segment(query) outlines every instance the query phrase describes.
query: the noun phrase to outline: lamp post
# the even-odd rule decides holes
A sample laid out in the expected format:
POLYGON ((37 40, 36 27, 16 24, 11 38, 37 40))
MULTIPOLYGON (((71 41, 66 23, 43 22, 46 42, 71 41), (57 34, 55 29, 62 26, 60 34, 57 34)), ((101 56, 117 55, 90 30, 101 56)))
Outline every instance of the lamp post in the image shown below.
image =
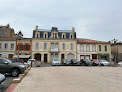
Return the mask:
POLYGON ((19 46, 17 43, 18 47, 18 58, 19 60, 19 56, 20 46, 20 40, 22 39, 23 35, 21 31, 21 29, 16 35, 16 39, 19 40, 19 46))

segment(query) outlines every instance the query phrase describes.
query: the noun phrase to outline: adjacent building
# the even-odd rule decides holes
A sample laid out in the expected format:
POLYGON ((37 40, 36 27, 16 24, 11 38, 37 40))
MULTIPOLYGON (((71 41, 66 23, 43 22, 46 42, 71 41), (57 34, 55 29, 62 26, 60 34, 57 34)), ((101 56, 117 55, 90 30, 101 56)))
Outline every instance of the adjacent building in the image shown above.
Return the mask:
POLYGON ((16 48, 15 55, 12 57, 14 58, 27 59, 27 61, 30 57, 31 59, 31 49, 32 39, 30 38, 20 38, 22 39, 17 39, 16 42, 16 48))
POLYGON ((120 42, 118 43, 112 43, 111 48, 111 52, 113 56, 113 61, 116 57, 117 62, 122 61, 122 43, 120 42))
POLYGON ((9 23, 8 25, 4 26, 0 26, 0 57, 5 58, 13 58, 14 53, 15 55, 16 40, 16 36, 14 32, 14 29, 10 27, 9 23))
POLYGON ((109 42, 99 41, 88 39, 78 38, 77 41, 77 58, 78 60, 85 59, 104 59, 108 61, 112 60, 111 59, 111 43, 109 42))
POLYGON ((35 30, 33 30, 32 47, 32 58, 36 58, 34 59, 38 60, 42 62, 45 62, 50 63, 53 57, 54 58, 59 58, 60 60, 65 59, 76 59, 77 57, 77 44, 76 33, 74 28, 71 29, 73 30, 58 30, 58 28, 53 26, 51 30, 42 29, 38 29, 38 27, 37 25, 35 30))

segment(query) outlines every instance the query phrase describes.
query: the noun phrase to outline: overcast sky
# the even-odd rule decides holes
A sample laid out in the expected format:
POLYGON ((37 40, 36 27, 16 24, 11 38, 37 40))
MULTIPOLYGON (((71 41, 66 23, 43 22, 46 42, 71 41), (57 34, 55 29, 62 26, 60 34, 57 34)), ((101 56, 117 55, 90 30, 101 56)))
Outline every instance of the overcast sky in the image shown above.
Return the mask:
POLYGON ((107 41, 111 40, 115 38, 121 41, 122 41, 122 0, 0 0, 0 25, 5 25, 9 23, 12 28, 14 28, 15 32, 17 32, 20 30, 22 31, 25 37, 32 37, 32 33, 35 28, 36 25, 38 25, 40 30, 41 29, 51 29, 51 27, 58 27, 59 30, 71 30, 74 26, 77 33, 77 37, 80 38, 85 38, 98 40, 107 41))

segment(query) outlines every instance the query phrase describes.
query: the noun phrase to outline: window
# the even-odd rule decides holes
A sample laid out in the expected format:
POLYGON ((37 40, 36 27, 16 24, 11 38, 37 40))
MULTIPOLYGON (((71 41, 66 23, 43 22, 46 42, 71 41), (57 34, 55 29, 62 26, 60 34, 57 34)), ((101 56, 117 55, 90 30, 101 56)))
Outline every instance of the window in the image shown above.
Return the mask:
POLYGON ((38 35, 37 33, 37 37, 38 39, 38 35))
POLYGON ((2 46, 1 47, 1 42, 0 45, 0 50, 2 46))
POLYGON ((55 35, 53 32, 53 37, 54 39, 54 35, 55 35))
POLYGON ((71 43, 70 45, 70 49, 73 50, 73 44, 71 43))
POLYGON ((29 50, 29 45, 26 45, 26 50, 29 50))
POLYGON ((54 49, 54 43, 51 43, 51 49, 54 49))
POLYGON ((99 51, 101 51, 101 45, 99 45, 99 51))
POLYGON ((65 38, 64 34, 63 37, 64 38, 65 38))
POLYGON ((0 54, 0 59, 2 56, 2 54, 0 54))
POLYGON ((55 43, 55 48, 58 48, 58 43, 55 43))
POLYGON ((44 49, 47 49, 47 43, 44 43, 44 49))
POLYGON ((11 44, 11 49, 14 49, 14 44, 11 44))
POLYGON ((65 44, 63 42, 62 47, 62 49, 65 49, 65 44))
POLYGON ((88 44, 86 49, 88 50, 86 51, 90 51, 90 46, 88 44))
POLYGON ((107 51, 107 45, 105 45, 105 51, 107 51))
POLYGON ((47 35, 45 33, 45 38, 47 38, 47 35))
POLYGON ((40 48, 39 47, 39 43, 36 43, 36 49, 40 48))
POLYGON ((72 40, 72 36, 71 34, 71 38, 72 40))
POLYGON ((8 44, 5 44, 5 49, 9 48, 8 47, 8 44))
POLYGON ((81 51, 85 50, 84 49, 83 45, 84 47, 83 43, 80 47, 81 47, 81 51))
POLYGON ((96 45, 92 45, 93 51, 96 51, 96 45))
POLYGON ((55 32, 55 38, 57 38, 57 34, 55 32))

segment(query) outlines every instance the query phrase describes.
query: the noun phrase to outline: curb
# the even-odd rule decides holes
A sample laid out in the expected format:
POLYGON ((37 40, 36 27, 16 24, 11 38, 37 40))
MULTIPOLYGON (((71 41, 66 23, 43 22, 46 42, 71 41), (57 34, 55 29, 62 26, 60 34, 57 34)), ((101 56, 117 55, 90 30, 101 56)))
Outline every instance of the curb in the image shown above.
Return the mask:
POLYGON ((18 78, 17 79, 13 79, 13 83, 20 83, 23 78, 24 78, 31 68, 30 66, 29 68, 25 70, 24 74, 20 74, 18 78))
POLYGON ((17 79, 13 79, 13 83, 4 91, 6 92, 13 92, 13 91, 18 84, 19 84, 29 71, 31 69, 31 65, 24 73, 25 74, 20 74, 18 78, 17 79))

